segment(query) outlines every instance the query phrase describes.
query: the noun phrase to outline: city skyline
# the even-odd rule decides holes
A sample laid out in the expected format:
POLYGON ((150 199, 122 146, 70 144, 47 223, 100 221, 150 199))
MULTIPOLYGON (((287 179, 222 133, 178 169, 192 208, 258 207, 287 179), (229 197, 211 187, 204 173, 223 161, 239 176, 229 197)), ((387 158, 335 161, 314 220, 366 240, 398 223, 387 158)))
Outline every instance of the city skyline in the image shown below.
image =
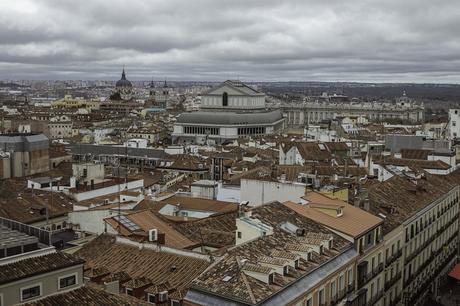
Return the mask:
POLYGON ((169 1, 165 2, 136 0, 128 3, 121 1, 92 1, 83 6, 70 2, 21 0, 0 2, 0 38, 0 79, 117 80, 124 64, 129 78, 134 81, 156 79, 218 81, 237 78, 247 81, 309 81, 451 83, 459 83, 460 45, 456 36, 456 29, 460 27, 460 9, 452 5, 453 1, 434 3, 427 1, 348 1, 345 5, 340 1, 330 1, 326 4, 319 1, 234 1, 227 3, 212 1, 169 1))

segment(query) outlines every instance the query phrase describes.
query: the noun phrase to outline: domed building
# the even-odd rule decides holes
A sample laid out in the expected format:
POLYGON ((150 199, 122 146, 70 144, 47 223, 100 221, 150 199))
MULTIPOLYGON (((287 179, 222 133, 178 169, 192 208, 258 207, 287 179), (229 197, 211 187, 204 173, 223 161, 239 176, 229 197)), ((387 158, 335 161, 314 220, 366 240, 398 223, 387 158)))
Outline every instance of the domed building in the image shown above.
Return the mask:
POLYGON ((124 68, 123 69, 121 79, 116 82, 115 91, 113 95, 111 97, 112 100, 129 100, 132 98, 133 92, 133 86, 131 82, 126 78, 126 74, 124 68))
POLYGON ((270 110, 266 108, 265 101, 265 94, 237 80, 228 80, 223 83, 202 94, 201 110, 196 112, 187 112, 180 114, 174 124, 172 136, 173 143, 180 144, 207 144, 205 143, 222 144, 240 138, 255 136, 268 135, 278 133, 284 129, 284 118, 280 110, 270 110))

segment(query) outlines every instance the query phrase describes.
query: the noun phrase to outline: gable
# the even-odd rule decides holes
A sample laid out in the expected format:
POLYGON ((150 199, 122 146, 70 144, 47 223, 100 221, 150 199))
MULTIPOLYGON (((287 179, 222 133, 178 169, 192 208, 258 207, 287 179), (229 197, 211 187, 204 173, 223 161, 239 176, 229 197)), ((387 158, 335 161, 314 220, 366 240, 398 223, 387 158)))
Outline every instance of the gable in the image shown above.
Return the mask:
POLYGON ((241 84, 239 86, 235 86, 230 82, 232 81, 227 81, 223 83, 222 83, 216 87, 211 89, 202 95, 222 95, 226 91, 228 95, 245 96, 264 96, 264 94, 255 90, 247 85, 241 84))
POLYGON ((206 95, 221 95, 225 92, 227 92, 228 95, 236 95, 243 96, 247 95, 247 94, 243 92, 232 86, 230 86, 226 84, 222 84, 222 85, 207 92, 206 95))

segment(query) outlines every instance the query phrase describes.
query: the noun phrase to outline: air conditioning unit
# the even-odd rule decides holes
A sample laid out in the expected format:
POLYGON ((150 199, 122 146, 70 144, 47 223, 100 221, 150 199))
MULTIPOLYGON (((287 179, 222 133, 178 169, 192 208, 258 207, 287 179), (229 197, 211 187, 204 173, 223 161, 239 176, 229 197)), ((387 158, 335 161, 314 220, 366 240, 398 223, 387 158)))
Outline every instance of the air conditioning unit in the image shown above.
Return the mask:
POLYGON ((152 229, 150 230, 149 231, 149 241, 154 242, 152 241, 157 241, 158 239, 158 230, 156 229, 152 229))

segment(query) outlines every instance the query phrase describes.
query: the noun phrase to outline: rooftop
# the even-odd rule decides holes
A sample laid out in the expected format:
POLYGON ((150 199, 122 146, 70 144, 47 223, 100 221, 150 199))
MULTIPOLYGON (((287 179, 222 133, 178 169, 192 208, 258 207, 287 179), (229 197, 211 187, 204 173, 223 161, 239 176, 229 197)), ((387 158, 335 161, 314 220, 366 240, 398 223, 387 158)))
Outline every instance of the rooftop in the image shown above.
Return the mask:
POLYGON ((151 304, 141 300, 126 295, 116 294, 112 294, 102 290, 87 286, 83 286, 73 290, 67 291, 59 294, 51 295, 29 303, 23 304, 25 306, 44 306, 57 305, 64 306, 87 305, 100 305, 123 306, 146 306, 151 304))
POLYGON ((186 248, 190 248, 196 245, 196 242, 192 241, 177 231, 168 223, 162 219, 154 212, 150 210, 144 210, 120 216, 120 221, 117 220, 118 216, 105 219, 105 221, 111 225, 115 229, 119 229, 121 235, 128 236, 134 236, 139 235, 147 238, 149 229, 158 229, 159 232, 165 234, 165 245, 181 249, 186 248))
POLYGON ((115 242, 115 237, 110 235, 105 234, 98 237, 84 246, 81 250, 77 251, 76 255, 81 257, 87 261, 86 268, 91 268, 104 267, 110 274, 114 274, 122 272, 130 276, 130 278, 145 278, 150 280, 153 285, 159 285, 169 282, 171 291, 187 289, 191 281, 204 271, 210 264, 208 261, 194 257, 177 255, 166 252, 159 252, 144 248, 144 249, 115 242))
POLYGON ((333 199, 316 192, 308 192, 303 198, 309 203, 302 205, 291 202, 283 203, 289 208, 304 216, 323 224, 328 227, 355 238, 357 238, 377 226, 383 222, 383 220, 361 209, 340 200, 333 199), (335 215, 330 212, 333 210, 339 210, 340 212, 335 215))
POLYGON ((457 170, 447 175, 442 176, 425 173, 422 178, 414 179, 400 175, 396 175, 383 182, 377 183, 370 185, 369 189, 370 212, 376 215, 381 214, 386 216, 383 225, 383 232, 388 233, 435 200, 441 197, 460 183, 460 170, 457 170))
POLYGON ((82 264, 84 263, 84 261, 72 255, 61 252, 57 252, 49 254, 35 257, 27 258, 19 261, 7 264, 1 266, 0 271, 0 285, 21 279, 31 277, 39 274, 46 273, 64 268, 82 264))
MULTIPOLYGON (((195 292, 205 292, 207 296, 221 297, 242 303, 254 305, 259 303, 288 288, 299 280, 312 273, 326 263, 347 251, 354 252, 351 248, 351 244, 322 225, 299 214, 278 202, 272 202, 252 209, 252 218, 256 218, 269 226, 273 227, 273 234, 260 237, 224 251, 222 258, 194 280, 192 287, 195 292), (305 229, 305 232, 310 234, 321 233, 333 239, 333 247, 325 250, 322 254, 313 252, 311 260, 307 260, 294 251, 289 251, 287 245, 305 243, 307 237, 299 237, 280 228, 280 224, 287 221, 299 228, 305 229), (263 267, 267 257, 283 258, 289 260, 299 258, 299 268, 291 268, 288 274, 283 276, 275 273, 273 283, 268 284, 244 272, 246 268, 252 271, 256 270, 260 273, 266 273, 257 267, 263 267)), ((314 286, 313 282, 309 281, 309 285, 314 286)))

